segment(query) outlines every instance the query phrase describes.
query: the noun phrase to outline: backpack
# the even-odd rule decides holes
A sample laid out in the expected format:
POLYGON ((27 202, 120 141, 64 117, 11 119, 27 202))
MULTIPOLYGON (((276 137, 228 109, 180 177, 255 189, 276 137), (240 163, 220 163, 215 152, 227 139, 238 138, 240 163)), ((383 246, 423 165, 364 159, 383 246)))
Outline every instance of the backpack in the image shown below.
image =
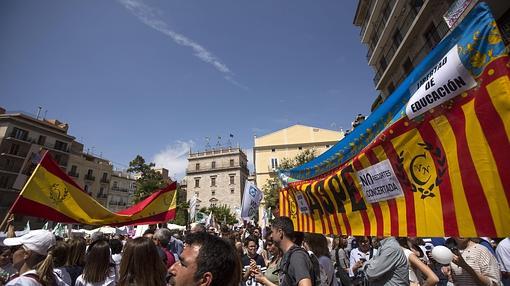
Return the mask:
MULTIPOLYGON (((340 281, 342 286, 350 286, 352 285, 351 280, 348 273, 345 271, 344 270, 341 266, 339 255, 339 250, 338 247, 335 251, 335 259, 336 263, 335 264, 336 276, 340 281)), ((348 256, 344 249, 341 250, 348 256)))
POLYGON ((327 286, 327 276, 323 269, 321 268, 317 257, 312 253, 307 252, 304 248, 298 246, 294 246, 289 249, 289 254, 288 258, 286 262, 283 266, 282 270, 285 276, 284 281, 286 281, 287 285, 291 285, 289 281, 290 281, 290 277, 288 271, 289 266, 292 254, 298 251, 302 251, 302 252, 306 253, 310 260, 312 265, 312 269, 310 269, 311 278, 313 286, 327 286))

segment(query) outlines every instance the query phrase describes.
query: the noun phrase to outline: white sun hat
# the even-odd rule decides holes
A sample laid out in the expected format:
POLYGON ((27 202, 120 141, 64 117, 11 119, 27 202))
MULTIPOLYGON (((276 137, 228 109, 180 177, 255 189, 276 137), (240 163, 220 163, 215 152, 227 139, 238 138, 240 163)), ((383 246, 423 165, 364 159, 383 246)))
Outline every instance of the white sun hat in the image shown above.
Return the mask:
POLYGON ((18 237, 10 238, 6 238, 3 242, 4 245, 9 246, 13 246, 24 245, 28 249, 42 255, 47 255, 48 251, 51 247, 55 245, 56 241, 55 237, 50 231, 41 229, 39 230, 34 230, 22 236, 18 237))

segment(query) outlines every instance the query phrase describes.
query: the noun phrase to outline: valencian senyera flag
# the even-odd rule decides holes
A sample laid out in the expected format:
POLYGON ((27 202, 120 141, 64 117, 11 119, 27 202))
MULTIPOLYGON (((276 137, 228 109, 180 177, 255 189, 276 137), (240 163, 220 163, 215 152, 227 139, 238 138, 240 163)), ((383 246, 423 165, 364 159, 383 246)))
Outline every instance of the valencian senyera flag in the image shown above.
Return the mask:
POLYGON ((11 213, 18 213, 65 223, 76 223, 92 225, 122 225, 158 223, 174 219, 176 211, 176 182, 172 183, 165 188, 157 191, 142 201, 122 211, 115 213, 107 209, 81 189, 54 161, 47 151, 41 161, 25 185, 11 208, 11 213))
POLYGON ((280 193, 279 202, 280 214, 289 216, 299 231, 330 234, 431 237, 429 236, 501 237, 510 236, 510 224, 508 220, 510 213, 510 68, 509 59, 496 24, 486 4, 480 2, 466 17, 408 76, 390 97, 364 122, 345 138, 313 161, 281 174, 287 185, 280 193))

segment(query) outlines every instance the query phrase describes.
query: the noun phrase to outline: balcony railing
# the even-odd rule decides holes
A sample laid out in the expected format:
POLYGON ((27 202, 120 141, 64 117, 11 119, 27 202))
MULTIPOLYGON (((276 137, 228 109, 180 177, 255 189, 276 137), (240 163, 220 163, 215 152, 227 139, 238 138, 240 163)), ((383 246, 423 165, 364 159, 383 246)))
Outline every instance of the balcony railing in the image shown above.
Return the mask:
POLYGON ((68 175, 72 177, 79 178, 79 173, 70 171, 69 170, 68 175))
POLYGON ((100 182, 103 183, 104 183, 108 184, 110 181, 110 179, 106 178, 101 178, 100 182))
POLYGON ((95 181, 95 177, 89 174, 86 174, 84 178, 86 179, 84 180, 95 181))
POLYGON ((114 191, 123 192, 128 193, 130 190, 126 188, 114 187, 112 187, 111 190, 114 191))

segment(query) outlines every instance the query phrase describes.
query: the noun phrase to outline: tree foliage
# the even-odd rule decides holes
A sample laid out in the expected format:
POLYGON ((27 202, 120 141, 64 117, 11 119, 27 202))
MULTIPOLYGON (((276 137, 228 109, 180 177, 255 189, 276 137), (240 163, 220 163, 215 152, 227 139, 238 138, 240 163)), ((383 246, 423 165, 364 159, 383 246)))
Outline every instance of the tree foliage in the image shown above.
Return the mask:
MULTIPOLYGON (((277 176, 273 176, 265 182, 267 183, 262 186, 262 190, 264 194, 265 207, 274 209, 278 200, 278 192, 283 186, 278 177, 277 176)), ((316 149, 305 149, 293 158, 283 158, 280 163, 278 167, 279 170, 285 170, 293 168, 304 164, 312 160, 316 157, 316 149)))
POLYGON ((165 183, 163 180, 162 174, 154 170, 155 163, 146 163, 144 158, 138 154, 129 164, 128 172, 136 173, 140 176, 136 181, 136 189, 133 195, 133 202, 136 203, 144 199, 153 193, 157 190, 164 187, 165 183))

